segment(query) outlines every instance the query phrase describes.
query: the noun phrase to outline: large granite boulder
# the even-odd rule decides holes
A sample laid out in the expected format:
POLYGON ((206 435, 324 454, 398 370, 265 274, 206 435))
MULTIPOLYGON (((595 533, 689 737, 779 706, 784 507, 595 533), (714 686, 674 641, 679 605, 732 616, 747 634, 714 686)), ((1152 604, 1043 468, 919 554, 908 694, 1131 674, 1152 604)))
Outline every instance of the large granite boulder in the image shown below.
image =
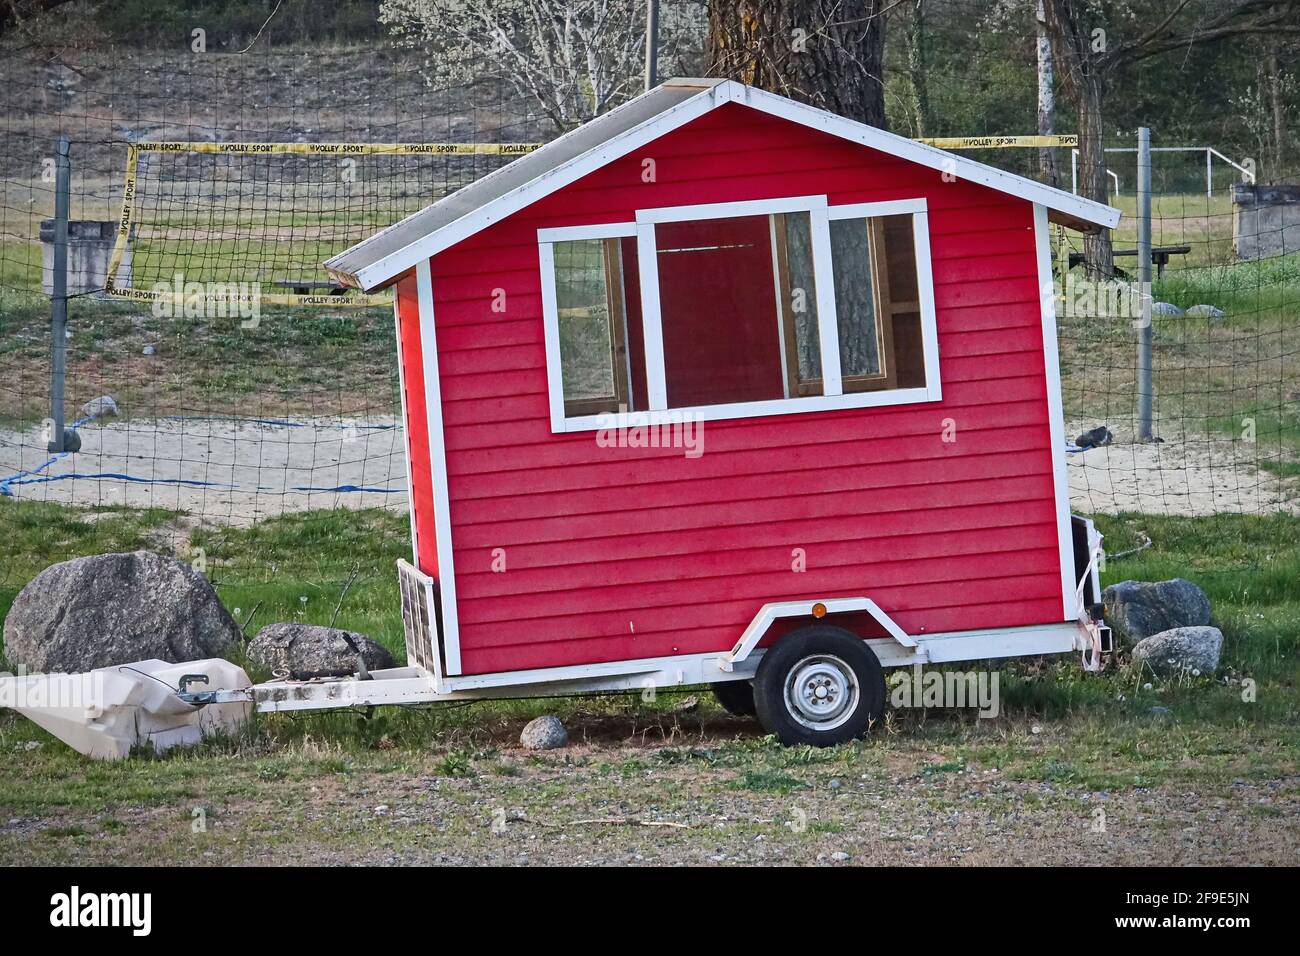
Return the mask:
POLYGON ((1218 628, 1207 626, 1194 626, 1170 629, 1143 639, 1135 646, 1132 653, 1135 664, 1148 668, 1157 675, 1174 677, 1187 676, 1213 676, 1218 667, 1223 643, 1223 635, 1218 628))
POLYGON ((1119 636, 1132 644, 1158 633, 1175 628, 1205 626, 1211 624, 1211 607, 1209 599, 1197 585, 1183 578, 1158 582, 1125 581, 1106 587, 1102 593, 1106 621, 1119 636))
POLYGON ((395 662, 387 649, 363 634, 325 626, 291 623, 272 623, 262 628, 250 643, 248 649, 249 659, 278 675, 286 675, 299 680, 321 677, 350 676, 358 671, 357 656, 359 650, 368 671, 392 668, 395 662))
POLYGON ((149 659, 178 663, 220 656, 241 640, 241 631, 206 578, 187 563, 147 551, 87 556, 52 565, 40 573, 20 592, 4 622, 4 653, 10 664, 34 673, 77 673, 149 659))

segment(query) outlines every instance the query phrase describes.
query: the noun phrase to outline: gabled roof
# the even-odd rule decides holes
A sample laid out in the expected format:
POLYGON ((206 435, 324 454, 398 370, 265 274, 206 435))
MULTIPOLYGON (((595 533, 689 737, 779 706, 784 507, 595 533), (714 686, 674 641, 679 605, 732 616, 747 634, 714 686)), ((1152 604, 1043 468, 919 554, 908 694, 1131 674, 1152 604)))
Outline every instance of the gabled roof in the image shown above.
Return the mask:
POLYGON ((1047 207, 1051 220, 1086 232, 1116 226, 1120 218, 1119 210, 915 141, 735 81, 711 79, 672 79, 451 194, 328 260, 324 268, 342 283, 368 291, 384 286, 413 266, 532 203, 724 104, 735 102, 1047 207))

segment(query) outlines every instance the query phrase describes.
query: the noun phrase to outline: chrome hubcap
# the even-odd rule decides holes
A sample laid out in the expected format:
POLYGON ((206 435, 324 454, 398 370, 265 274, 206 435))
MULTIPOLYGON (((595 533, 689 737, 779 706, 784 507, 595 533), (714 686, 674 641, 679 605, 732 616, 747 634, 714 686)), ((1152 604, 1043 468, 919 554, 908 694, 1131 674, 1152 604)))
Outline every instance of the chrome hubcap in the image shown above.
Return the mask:
POLYGON ((785 683, 784 693, 787 709, 795 721, 808 728, 820 731, 831 730, 847 721, 856 710, 860 694, 858 683, 852 668, 841 659, 833 655, 814 655, 801 660, 790 670, 785 683))

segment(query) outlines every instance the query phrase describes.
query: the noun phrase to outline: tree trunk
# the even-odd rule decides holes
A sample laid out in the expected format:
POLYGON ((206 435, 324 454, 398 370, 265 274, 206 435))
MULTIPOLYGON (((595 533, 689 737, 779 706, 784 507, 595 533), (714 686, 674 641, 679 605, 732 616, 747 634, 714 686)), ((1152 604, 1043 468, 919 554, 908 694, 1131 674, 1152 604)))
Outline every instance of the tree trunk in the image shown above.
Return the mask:
MULTIPOLYGON (((1104 149, 1103 84, 1098 78, 1090 76, 1082 82, 1078 102, 1079 168, 1079 190, 1081 195, 1101 203, 1108 203, 1108 182, 1104 149)), ((1114 276, 1111 230, 1104 229, 1084 236, 1085 269, 1092 279, 1114 276)))
POLYGON ((906 36, 908 60, 908 73, 912 96, 915 121, 915 136, 920 137, 930 136, 933 126, 930 117, 927 71, 927 50, 928 40, 924 9, 925 0, 913 0, 912 10, 908 19, 906 36))
POLYGON ((882 10, 887 0, 709 0, 709 74, 741 81, 880 128, 885 126, 883 78, 884 22, 882 10))
MULTIPOLYGON (((1053 68, 1051 45, 1046 29, 1043 0, 1038 0, 1036 17, 1037 27, 1038 135, 1048 136, 1055 135, 1053 68)), ((1039 174, 1042 181, 1054 187, 1059 187, 1059 177, 1054 146, 1039 149, 1038 156, 1039 174)))
POLYGON ((1273 150, 1273 177, 1280 177, 1286 161, 1286 144, 1287 128, 1282 91, 1282 78, 1280 69, 1277 40, 1273 40, 1270 45, 1268 60, 1270 102, 1272 114, 1273 150))
MULTIPOLYGON (((1079 192, 1087 198, 1104 203, 1108 200, 1104 144, 1103 108, 1107 77, 1113 69, 1113 64, 1097 48, 1083 21, 1087 6, 1074 0, 1041 0, 1042 24, 1050 40, 1054 71, 1077 111, 1079 144, 1079 192)), ((1106 277, 1114 274, 1111 237, 1108 229, 1095 234, 1086 234, 1084 242, 1085 268, 1090 277, 1106 277)))

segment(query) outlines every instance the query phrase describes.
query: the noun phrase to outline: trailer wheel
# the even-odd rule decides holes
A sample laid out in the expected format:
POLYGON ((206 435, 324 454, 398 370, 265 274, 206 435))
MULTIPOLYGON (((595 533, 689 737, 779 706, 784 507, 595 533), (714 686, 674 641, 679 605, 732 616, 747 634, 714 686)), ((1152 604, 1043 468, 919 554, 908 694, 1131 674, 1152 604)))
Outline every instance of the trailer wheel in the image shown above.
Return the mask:
POLYGON ((791 632, 766 651, 758 667, 754 683, 754 698, 759 722, 786 745, 834 746, 860 737, 882 716, 886 699, 884 673, 873 651, 860 637, 840 627, 817 624, 791 632))
POLYGON ((748 717, 756 715, 754 690, 752 682, 745 680, 732 680, 713 683, 712 690, 719 704, 732 716, 748 717))

